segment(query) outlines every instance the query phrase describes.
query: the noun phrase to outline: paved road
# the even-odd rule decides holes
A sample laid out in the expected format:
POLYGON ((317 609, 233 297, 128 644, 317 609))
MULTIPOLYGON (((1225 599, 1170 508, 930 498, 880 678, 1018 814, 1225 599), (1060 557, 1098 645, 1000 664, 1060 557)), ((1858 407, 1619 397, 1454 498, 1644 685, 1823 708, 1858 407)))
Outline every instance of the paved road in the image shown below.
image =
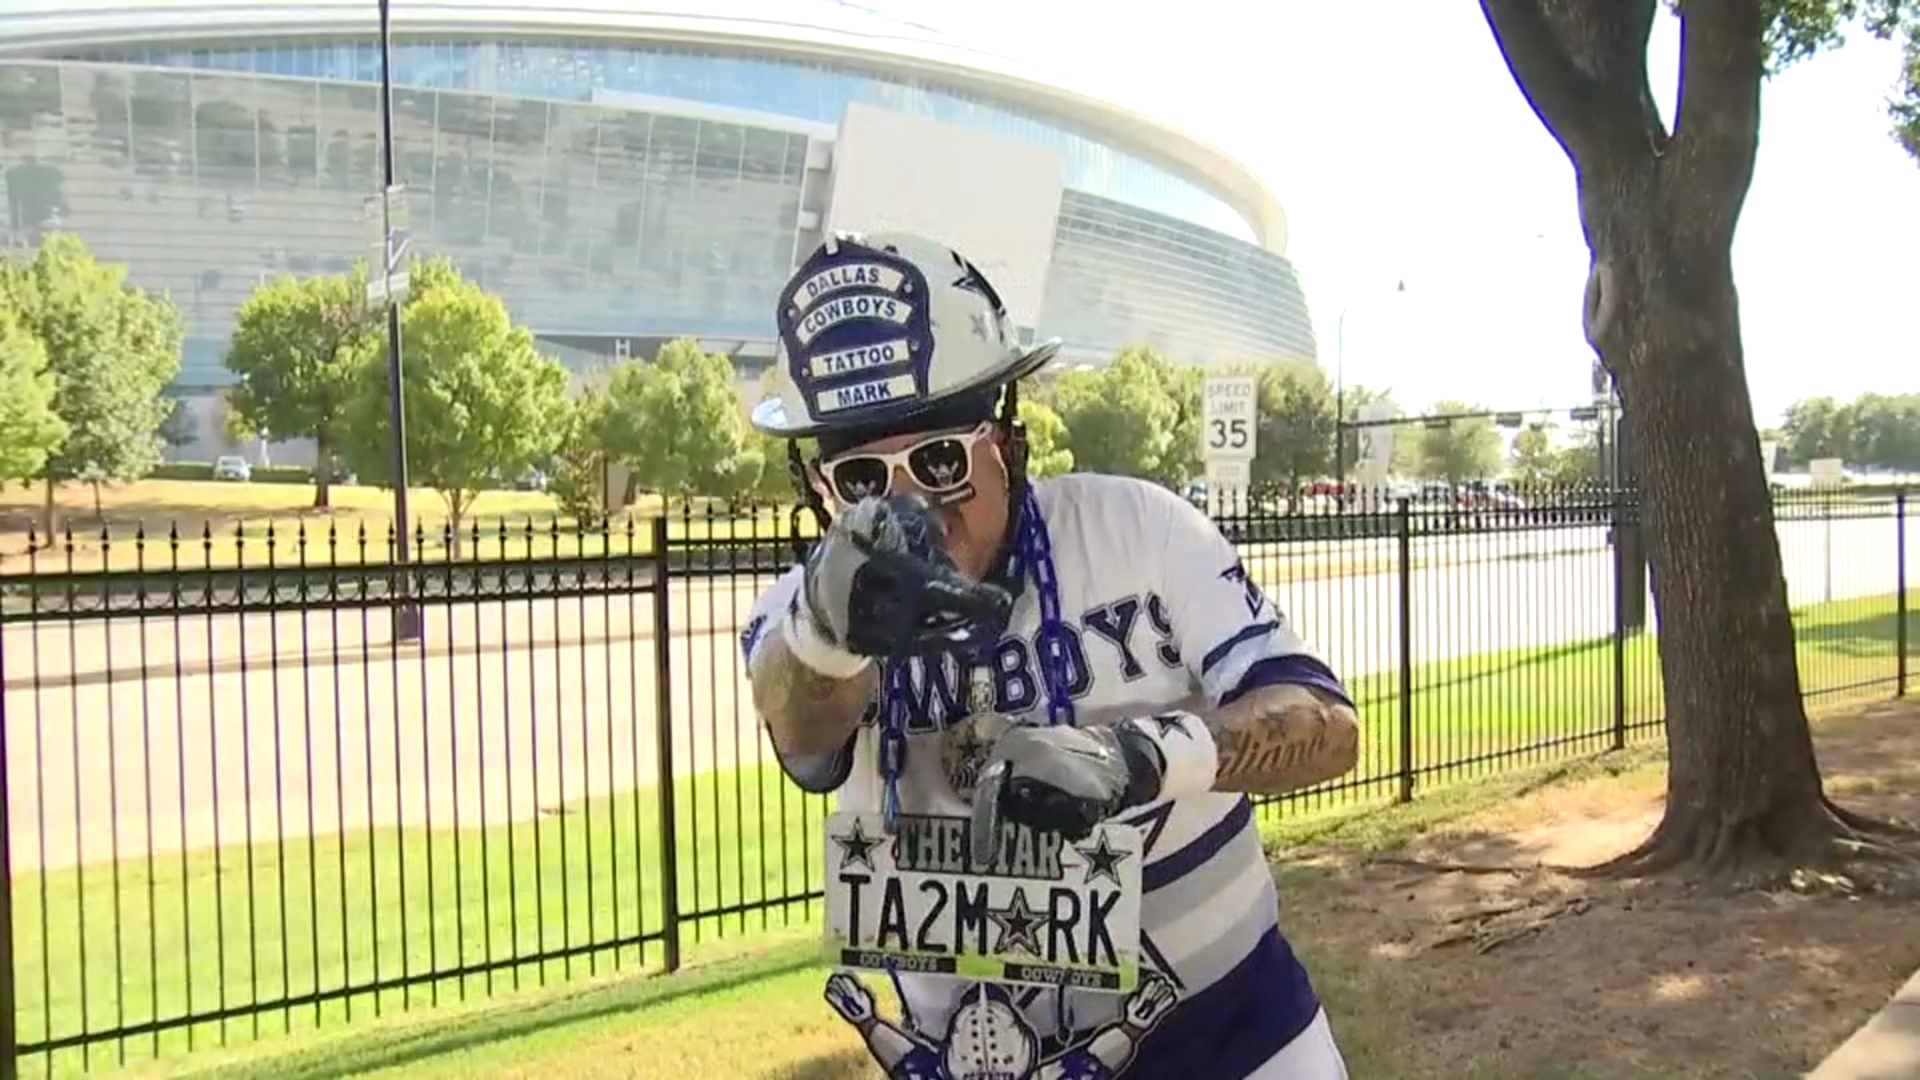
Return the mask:
MULTIPOLYGON (((6 628, 4 665, 13 859, 21 869, 187 847, 394 823, 468 826, 519 819, 575 798, 651 783, 659 775, 651 596, 466 603, 430 610, 427 648, 394 648, 383 617, 352 611, 156 620, 6 628)), ((1612 627, 1611 558, 1599 529, 1416 541, 1410 584, 1413 654, 1419 662, 1606 634, 1612 627), (1435 557, 1444 547, 1473 561, 1448 563, 1435 557)), ((668 599, 673 766, 679 775, 772 759, 752 716, 735 634, 770 575, 755 582, 689 582, 668 599)), ((1397 667, 1399 630, 1396 540, 1345 542, 1332 562, 1249 552, 1253 573, 1342 672, 1355 675, 1397 667)), ((1892 592, 1895 565, 1892 521, 1882 519, 1781 525, 1791 600, 1796 604, 1892 592)), ((1909 528, 1909 560, 1920 579, 1920 528, 1909 528)))

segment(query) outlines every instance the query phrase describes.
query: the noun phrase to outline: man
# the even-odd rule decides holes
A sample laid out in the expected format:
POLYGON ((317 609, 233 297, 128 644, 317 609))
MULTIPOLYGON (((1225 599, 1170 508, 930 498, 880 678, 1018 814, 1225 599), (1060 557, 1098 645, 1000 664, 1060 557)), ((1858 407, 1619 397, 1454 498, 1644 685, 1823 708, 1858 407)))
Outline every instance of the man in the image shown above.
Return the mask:
MULTIPOLYGON (((768 434, 818 443, 811 461, 791 442, 790 464, 809 504, 827 526, 806 559, 762 595, 743 638, 757 709, 786 773, 810 792, 838 791, 840 809, 883 813, 889 824, 911 815, 970 815, 974 858, 990 855, 1004 822, 1081 839, 1100 821, 1133 825, 1141 834, 1139 955, 1178 996, 1116 1076, 1333 1080, 1347 1073, 1309 979, 1278 927, 1278 903, 1248 798, 1309 787, 1352 768, 1359 729, 1351 699, 1247 574, 1236 551, 1202 513, 1157 484, 1084 474, 1028 481, 1016 384, 1051 360, 1058 343, 1021 348, 993 286, 963 256, 920 236, 841 234, 816 250, 779 296, 777 392, 754 409, 753 423, 768 434)), ((1125 998, 1114 992, 1019 987, 1009 996, 1044 1060, 1060 1060, 1121 1019, 1125 998)), ((944 1032, 976 983, 953 975, 894 974, 913 1027, 944 1032)))

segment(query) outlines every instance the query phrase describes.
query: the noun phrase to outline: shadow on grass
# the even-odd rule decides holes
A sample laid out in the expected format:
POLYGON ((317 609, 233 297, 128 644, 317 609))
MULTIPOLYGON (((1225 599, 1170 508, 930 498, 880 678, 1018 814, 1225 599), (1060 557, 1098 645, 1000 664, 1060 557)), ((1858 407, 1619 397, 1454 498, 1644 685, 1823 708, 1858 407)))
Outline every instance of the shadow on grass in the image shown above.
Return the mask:
MULTIPOLYGON (((1893 654, 1899 635, 1899 612, 1890 609, 1848 620, 1823 621, 1816 624, 1796 627, 1796 639, 1803 644, 1817 643, 1822 650, 1853 656, 1887 656, 1893 654)), ((1911 625, 1914 615, 1910 611, 1908 617, 1911 625)))
MULTIPOLYGON (((472 1013, 389 1030, 365 1030, 313 1048, 214 1068, 194 1075, 213 1080, 317 1080, 397 1067, 421 1060, 663 1004, 687 997, 720 992, 819 963, 819 948, 809 943, 785 947, 745 959, 721 962, 676 974, 634 978, 518 1005, 509 1002, 472 1013)), ((815 1071, 792 1076, 824 1079, 858 1074, 846 1071, 815 1071)), ((817 1064, 824 1070, 836 1062, 827 1058, 817 1064)))

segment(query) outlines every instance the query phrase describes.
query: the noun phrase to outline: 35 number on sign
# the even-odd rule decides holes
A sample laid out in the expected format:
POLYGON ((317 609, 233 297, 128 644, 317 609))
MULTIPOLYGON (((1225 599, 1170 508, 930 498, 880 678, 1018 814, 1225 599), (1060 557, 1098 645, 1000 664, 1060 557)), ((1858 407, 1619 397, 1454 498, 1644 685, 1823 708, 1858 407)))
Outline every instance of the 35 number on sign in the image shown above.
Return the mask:
POLYGON ((1207 449, 1211 451, 1244 451, 1252 441, 1251 423, 1246 417, 1215 418, 1208 424, 1207 449))

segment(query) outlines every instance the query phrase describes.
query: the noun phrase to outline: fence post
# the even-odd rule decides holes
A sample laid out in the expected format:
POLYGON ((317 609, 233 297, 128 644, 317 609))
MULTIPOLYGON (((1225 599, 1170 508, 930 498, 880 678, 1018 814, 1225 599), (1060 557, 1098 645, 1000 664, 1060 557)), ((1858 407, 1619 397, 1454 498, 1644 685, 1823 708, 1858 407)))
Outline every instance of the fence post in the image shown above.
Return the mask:
POLYGON ((1411 601, 1411 561, 1410 502, 1404 497, 1397 500, 1396 527, 1398 558, 1400 662, 1398 796, 1400 802, 1409 802, 1413 798, 1414 784, 1411 601))
POLYGON ((1897 696, 1904 696, 1907 691, 1909 675, 1909 644, 1908 621, 1909 615, 1907 561, 1906 553, 1907 541, 1906 513, 1907 505, 1907 490, 1902 487, 1896 490, 1896 608, 1897 696))
POLYGON ((1626 742, 1625 673, 1625 651, 1627 624, 1627 581, 1626 548, 1621 542, 1628 514, 1625 491, 1617 484, 1610 494, 1612 505, 1610 514, 1614 543, 1610 545, 1613 556, 1613 591, 1614 621, 1612 636, 1613 699, 1612 750, 1623 750, 1626 742))
POLYGON ((654 556, 653 593, 653 634, 654 638, 656 751, 658 780, 657 792, 660 837, 663 934, 666 968, 670 972, 679 970, 681 961, 677 869, 677 829, 675 813, 675 775, 672 724, 671 662, 668 524, 665 507, 652 521, 652 541, 654 556))
MULTIPOLYGON (((14 1080, 17 1076, 17 1048, 16 1015, 18 998, 15 992, 15 975, 11 897, 10 820, 9 764, 5 696, 0 692, 0 1080, 14 1080)), ((5 676, 4 624, 0 624, 0 679, 5 676)))

